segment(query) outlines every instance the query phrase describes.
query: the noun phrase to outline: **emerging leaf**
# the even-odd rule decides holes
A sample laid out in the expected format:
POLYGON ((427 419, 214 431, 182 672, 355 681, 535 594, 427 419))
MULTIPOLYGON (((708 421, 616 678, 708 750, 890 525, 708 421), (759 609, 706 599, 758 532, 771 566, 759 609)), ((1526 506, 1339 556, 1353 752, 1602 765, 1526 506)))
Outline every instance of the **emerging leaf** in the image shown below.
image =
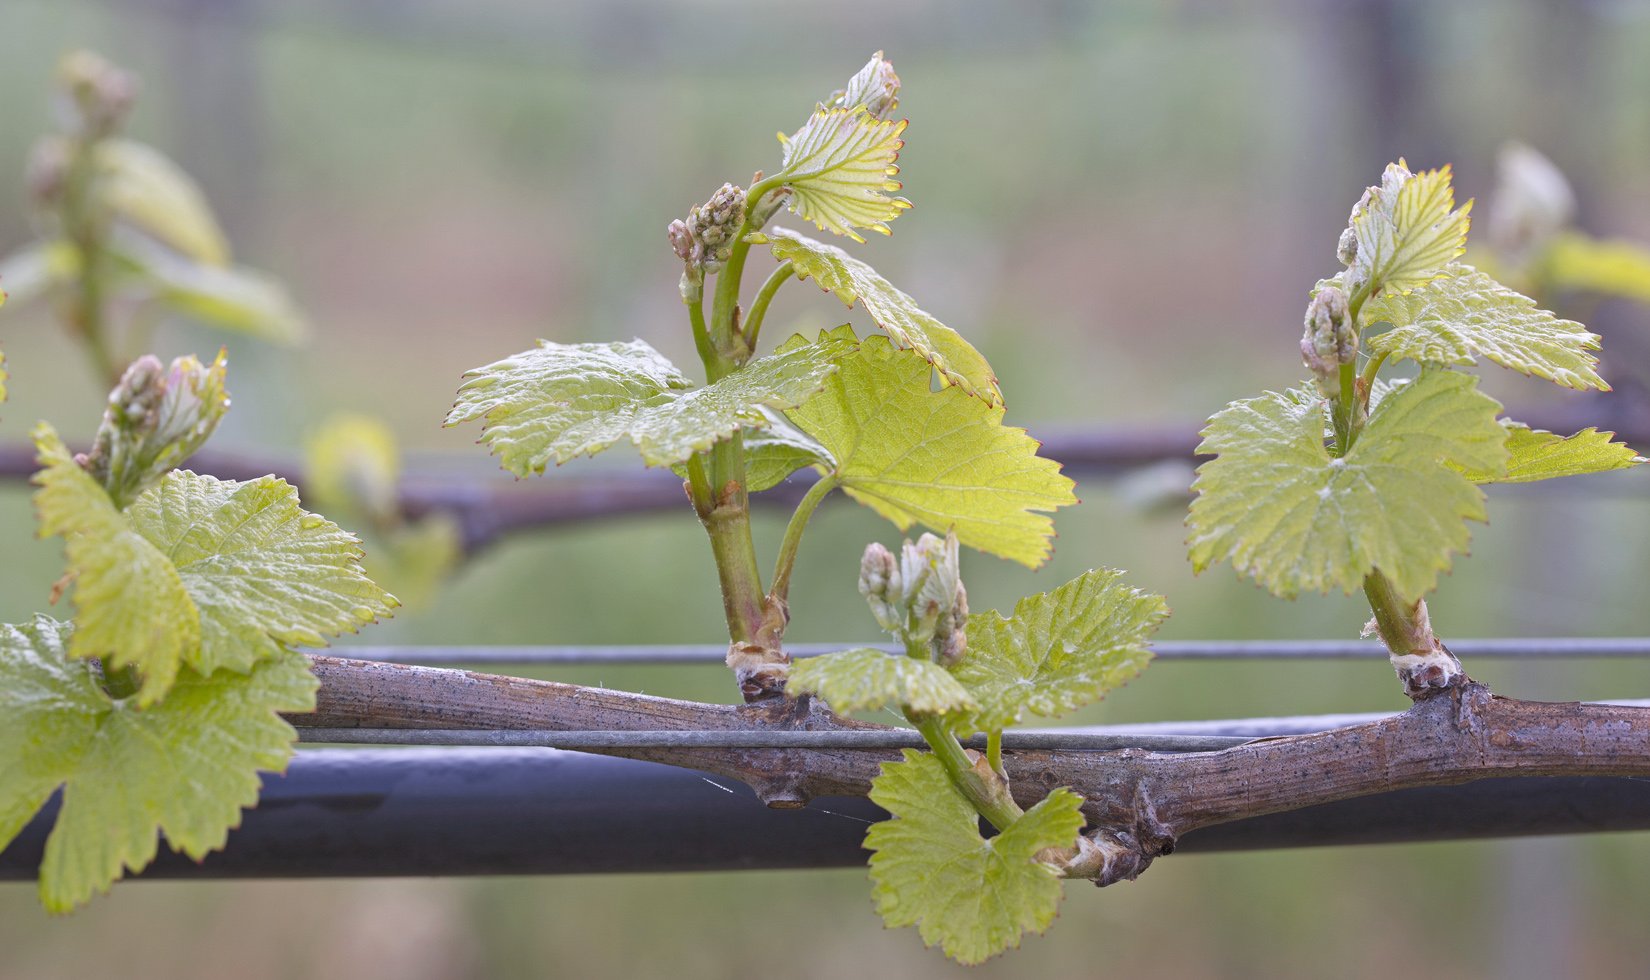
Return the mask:
POLYGON ((803 127, 789 138, 779 137, 784 148, 783 167, 777 175, 791 191, 790 209, 819 228, 863 242, 856 229, 865 228, 888 234, 887 224, 912 205, 904 199, 888 195, 903 186, 894 178, 899 172, 897 161, 907 121, 879 119, 863 105, 853 108, 818 108, 803 127))
POLYGON ((944 384, 955 385, 995 406, 1003 402, 993 371, 983 356, 956 332, 918 307, 912 298, 892 285, 870 266, 835 247, 777 227, 764 234, 752 237, 751 241, 769 244, 778 262, 790 261, 799 279, 813 278, 821 288, 836 295, 849 309, 860 300, 873 319, 901 348, 910 348, 921 354, 938 372, 944 384))
POLYGON ((521 477, 542 471, 551 459, 560 464, 583 453, 593 455, 628 437, 649 466, 674 465, 745 428, 762 428, 770 421, 762 408, 790 409, 813 396, 836 370, 836 361, 855 349, 852 338, 831 337, 818 344, 794 343, 704 388, 695 388, 671 363, 645 342, 564 345, 541 340, 538 348, 469 372, 445 425, 483 418, 483 441, 500 456, 504 468, 521 477))
POLYGON ((932 756, 907 749, 900 763, 885 763, 869 797, 893 816, 869 830, 864 846, 873 852, 870 865, 876 909, 890 928, 917 925, 925 945, 940 945, 946 954, 964 964, 976 964, 1019 944, 1023 932, 1041 933, 1053 922, 1063 893, 1058 869, 1037 859, 1040 850, 1073 846, 1085 821, 1079 810, 1083 799, 1066 789, 1056 789, 999 835, 987 840, 980 836, 977 814, 952 786, 942 764, 932 756))
POLYGON ((257 771, 284 771, 295 732, 277 713, 313 710, 316 685, 303 656, 287 651, 280 659, 261 662, 248 675, 222 671, 205 677, 185 667, 165 700, 142 711, 112 700, 101 690, 95 667, 65 657, 64 626, 40 616, 29 627, 0 626, 0 745, 23 749, 0 753, 0 848, 10 841, 57 787, 64 786, 63 804, 47 844, 40 879, 41 900, 50 912, 67 912, 106 888, 126 870, 139 871, 156 856, 158 830, 172 847, 198 861, 224 845, 229 829, 239 824, 241 808, 255 804, 260 786, 257 771))
POLYGON ((224 481, 178 469, 137 500, 125 515, 137 532, 169 559, 200 616, 199 648, 186 652, 186 662, 203 674, 226 668, 244 672, 259 660, 280 658, 288 646, 325 646, 326 637, 354 631, 392 613, 399 601, 374 584, 362 571, 360 541, 333 523, 300 508, 297 492, 283 480, 268 476, 249 482, 224 481))
POLYGON ((872 117, 885 120, 898 106, 897 98, 900 86, 900 81, 891 64, 885 59, 882 51, 877 51, 866 64, 849 81, 845 89, 834 93, 826 108, 854 109, 864 106, 872 117))
POLYGON ((1119 570, 1091 570, 1052 591, 1021 599, 1008 620, 994 610, 969 617, 967 655, 952 671, 979 703, 978 710, 957 718, 954 727, 963 734, 998 731, 1019 723, 1026 713, 1053 718, 1099 699, 1138 674, 1151 658, 1145 640, 1169 613, 1164 598, 1124 586, 1119 570))
POLYGON ((871 648, 856 649, 804 659, 792 665, 785 690, 791 695, 818 694, 840 714, 896 707, 916 715, 937 715, 976 707, 975 701, 950 673, 934 662, 871 648))
POLYGON ((1402 161, 1388 166, 1378 187, 1371 187, 1354 210, 1351 222, 1357 245, 1350 272, 1350 293, 1365 287, 1382 292, 1406 293, 1445 274, 1445 267, 1464 252, 1472 202, 1455 211, 1450 167, 1411 175, 1402 161))
MULTIPOLYGON (((897 350, 884 337, 864 339, 858 352, 841 360, 840 371, 826 382, 823 392, 788 413, 792 421, 827 450, 831 461, 820 466, 839 480, 847 494, 893 522, 902 532, 918 522, 940 533, 954 529, 962 544, 1034 567, 1049 557, 1053 521, 1043 513, 1075 503, 1072 480, 1060 474, 1059 463, 1035 455, 1040 445, 1021 429, 1003 425, 1003 410, 954 389, 931 391, 929 364, 915 352, 897 350)), ((844 327, 821 338, 852 338, 852 328, 844 327)))
POLYGON ((185 659, 194 656, 201 642, 201 618, 170 559, 134 529, 95 480, 76 463, 51 426, 41 423, 33 433, 40 469, 32 480, 39 487, 34 496, 42 536, 64 536, 68 576, 73 579, 77 627, 67 647, 71 656, 101 658, 107 670, 135 666, 143 676, 137 699, 140 706, 152 705, 167 692, 185 659))
POLYGON ((1477 390, 1475 377, 1442 369, 1427 369, 1414 381, 1390 391, 1346 457, 1333 458, 1325 445, 1325 401, 1312 390, 1296 389, 1232 403, 1211 419, 1197 453, 1217 455, 1199 468, 1188 522, 1190 559, 1198 572, 1223 559, 1278 596, 1293 597, 1301 591, 1355 590, 1371 570, 1383 571, 1404 599, 1416 600, 1434 587, 1438 575, 1471 538, 1464 519, 1484 520, 1483 495, 1458 469, 1500 474, 1505 467, 1507 433, 1495 419, 1500 405, 1477 390))
POLYGON ((1502 424, 1508 431, 1509 459, 1504 473, 1464 470, 1465 477, 1477 484, 1531 482, 1562 477, 1584 475, 1629 468, 1647 462, 1628 445, 1611 441, 1615 433, 1588 428, 1568 437, 1503 419, 1502 424))
POLYGON ((1622 297, 1650 304, 1650 250, 1640 244, 1623 240, 1601 240, 1569 232, 1555 237, 1544 258, 1544 275, 1555 289, 1589 292, 1622 297))
POLYGON ((1364 306, 1366 323, 1390 322, 1392 330, 1367 338, 1368 349, 1374 354, 1423 362, 1462 365, 1474 365, 1477 353, 1513 371, 1549 380, 1568 388, 1608 390, 1609 386, 1595 371, 1597 359, 1588 352, 1599 348, 1599 337, 1573 321, 1565 320, 1537 307, 1534 301, 1465 264, 1453 264, 1448 270, 1451 274, 1409 294, 1383 293, 1364 306))

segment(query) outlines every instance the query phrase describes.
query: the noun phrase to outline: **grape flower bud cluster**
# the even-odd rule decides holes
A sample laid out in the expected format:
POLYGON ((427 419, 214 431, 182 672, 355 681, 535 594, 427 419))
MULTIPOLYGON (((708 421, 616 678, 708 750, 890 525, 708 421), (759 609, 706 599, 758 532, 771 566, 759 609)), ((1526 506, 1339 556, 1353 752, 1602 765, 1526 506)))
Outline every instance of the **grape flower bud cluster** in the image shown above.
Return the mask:
POLYGON ((966 652, 967 595, 960 577, 958 541, 953 531, 943 539, 925 532, 917 542, 905 541, 898 558, 878 542, 868 545, 862 557, 859 588, 880 626, 905 641, 908 649, 926 647, 932 660, 949 667, 960 661, 966 652))

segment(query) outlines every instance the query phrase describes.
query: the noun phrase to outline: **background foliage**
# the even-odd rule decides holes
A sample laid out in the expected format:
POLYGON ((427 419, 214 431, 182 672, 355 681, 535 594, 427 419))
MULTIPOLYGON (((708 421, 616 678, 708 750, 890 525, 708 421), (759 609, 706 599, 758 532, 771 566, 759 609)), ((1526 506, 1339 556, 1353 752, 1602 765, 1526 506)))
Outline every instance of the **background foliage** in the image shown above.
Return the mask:
MULTIPOLYGON (((662 228, 705 188, 749 176, 720 169, 729 160, 763 160, 826 79, 884 47, 905 79, 902 179, 917 208, 858 253, 980 347, 1002 378, 1010 423, 1039 428, 1199 419, 1229 399, 1287 386, 1307 278, 1326 266, 1347 205, 1387 159, 1454 165, 1459 196, 1490 197, 1496 147, 1518 137, 1549 153, 1577 184, 1585 229, 1650 240, 1650 14, 1630 3, 1265 3, 1234 12, 1204 4, 837 4, 834 15, 738 2, 415 3, 230 0, 11 0, 0 48, 0 248, 29 238, 20 180, 29 143, 48 126, 46 88, 61 50, 95 46, 145 80, 131 134, 164 148, 202 182, 242 260, 285 277, 315 326, 309 346, 290 351, 231 341, 236 406, 215 445, 291 453, 334 410, 381 415, 409 448, 409 466, 438 449, 458 474, 497 478, 470 431, 438 428, 461 369, 522 350, 538 335, 562 342, 639 336, 678 363, 693 363, 662 228)), ((836 976, 871 956, 909 976, 956 970, 876 920, 860 869, 825 873, 633 878, 127 886, 71 920, 46 921, 29 885, 0 888, 0 978, 83 975, 119 964, 128 976, 534 976, 552 959, 574 974, 718 976, 766 971, 783 957, 794 975, 836 976), (757 937, 737 923, 755 916, 771 927, 757 937)), ((1380 975, 1419 960, 1441 975, 1628 974, 1650 953, 1640 922, 1650 897, 1650 840, 1640 836, 1166 859, 1136 884, 1071 896, 1063 911, 1095 927, 1058 929, 978 975, 1091 965, 1166 975, 1380 975)), ((722 630, 710 559, 694 522, 668 516, 530 535, 488 552, 434 603, 371 632, 369 642, 714 642, 722 630)), ((1542 488, 1494 487, 1493 520, 1432 601, 1437 629, 1448 635, 1650 634, 1643 594, 1650 512, 1642 475, 1604 479, 1584 510, 1542 488)), ((1366 614, 1353 599, 1281 604, 1220 567, 1194 579, 1184 559, 1181 499, 1150 507, 1186 473, 1162 471, 1077 487, 1085 506, 1061 512, 1053 562, 1037 573, 978 555, 966 559, 972 607, 1001 609, 1100 564, 1130 569, 1130 582, 1171 599, 1163 639, 1351 636, 1366 614)), ((1073 723, 1403 708, 1382 664, 1269 666, 1162 664, 1073 723)), ((23 443, 35 418, 62 419, 71 442, 89 437, 103 392, 42 307, 0 319, 13 399, 0 410, 0 442, 23 443)), ((821 511, 795 582, 793 641, 875 639, 852 582, 863 542, 894 537, 876 516, 839 501, 821 511)), ((41 605, 60 545, 34 541, 26 486, 0 485, 0 620, 19 621, 41 605)), ((1642 696, 1650 690, 1650 665, 1470 666, 1504 692, 1557 698, 1642 696)), ((1605 374, 1617 385, 1650 362, 1650 319, 1641 307, 1567 311, 1605 336, 1605 374)), ((562 670, 556 678, 722 701, 736 697, 724 670, 562 670)), ((798 289, 775 302, 766 336, 826 328, 828 305, 798 289)), ((1498 376, 1496 394, 1513 409, 1568 396, 1541 382, 1498 376)), ((159 355, 212 350, 219 337, 181 326, 158 336, 159 355)), ((771 549, 783 517, 758 517, 771 549)))

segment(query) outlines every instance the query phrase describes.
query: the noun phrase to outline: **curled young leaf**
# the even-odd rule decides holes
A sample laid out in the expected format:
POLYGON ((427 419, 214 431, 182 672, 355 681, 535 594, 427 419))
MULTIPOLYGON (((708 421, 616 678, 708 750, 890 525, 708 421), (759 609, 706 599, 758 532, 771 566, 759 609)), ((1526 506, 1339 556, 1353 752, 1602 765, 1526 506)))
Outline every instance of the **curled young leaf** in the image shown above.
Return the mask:
POLYGON ((1350 257, 1349 296, 1363 290, 1405 293, 1446 274, 1445 268, 1463 253, 1470 220, 1471 201, 1456 211, 1450 166, 1412 175, 1403 161, 1387 166, 1380 185, 1370 187, 1353 211, 1350 227, 1355 246, 1350 257))
POLYGON ((774 257, 781 262, 790 261, 798 279, 813 278, 820 288, 833 294, 849 309, 860 301, 878 326, 885 331, 898 347, 915 350, 936 369, 945 385, 954 385, 994 406, 1003 403, 995 375, 986 359, 955 331, 918 307, 910 296, 892 285, 869 265, 832 246, 777 227, 750 240, 770 245, 774 257))

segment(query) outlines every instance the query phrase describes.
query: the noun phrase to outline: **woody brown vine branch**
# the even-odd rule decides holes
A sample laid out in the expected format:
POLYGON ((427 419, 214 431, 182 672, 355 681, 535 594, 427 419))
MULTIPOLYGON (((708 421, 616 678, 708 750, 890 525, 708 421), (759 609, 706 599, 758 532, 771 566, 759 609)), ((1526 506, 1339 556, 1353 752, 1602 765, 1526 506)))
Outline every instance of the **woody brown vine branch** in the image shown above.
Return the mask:
MULTIPOLYGON (((1129 749, 1116 752, 1004 751, 1016 798, 1030 806, 1060 785, 1082 794, 1090 838, 1098 842, 1096 862, 1078 871, 1103 885, 1133 877, 1192 829, 1398 789, 1456 784, 1497 776, 1650 776, 1650 708, 1598 704, 1533 702, 1500 697, 1478 683, 1467 683, 1386 719, 1328 732, 1263 740, 1216 752, 1168 754, 1129 749)), ((505 676, 316 656, 311 661, 322 682, 316 713, 290 718, 297 725, 324 727, 580 730, 674 730, 871 729, 879 726, 837 718, 812 702, 775 699, 752 705, 715 705, 505 676)), ((817 796, 864 796, 882 764, 898 755, 879 750, 627 748, 602 753, 681 766, 746 782, 771 807, 798 807, 817 796)))

